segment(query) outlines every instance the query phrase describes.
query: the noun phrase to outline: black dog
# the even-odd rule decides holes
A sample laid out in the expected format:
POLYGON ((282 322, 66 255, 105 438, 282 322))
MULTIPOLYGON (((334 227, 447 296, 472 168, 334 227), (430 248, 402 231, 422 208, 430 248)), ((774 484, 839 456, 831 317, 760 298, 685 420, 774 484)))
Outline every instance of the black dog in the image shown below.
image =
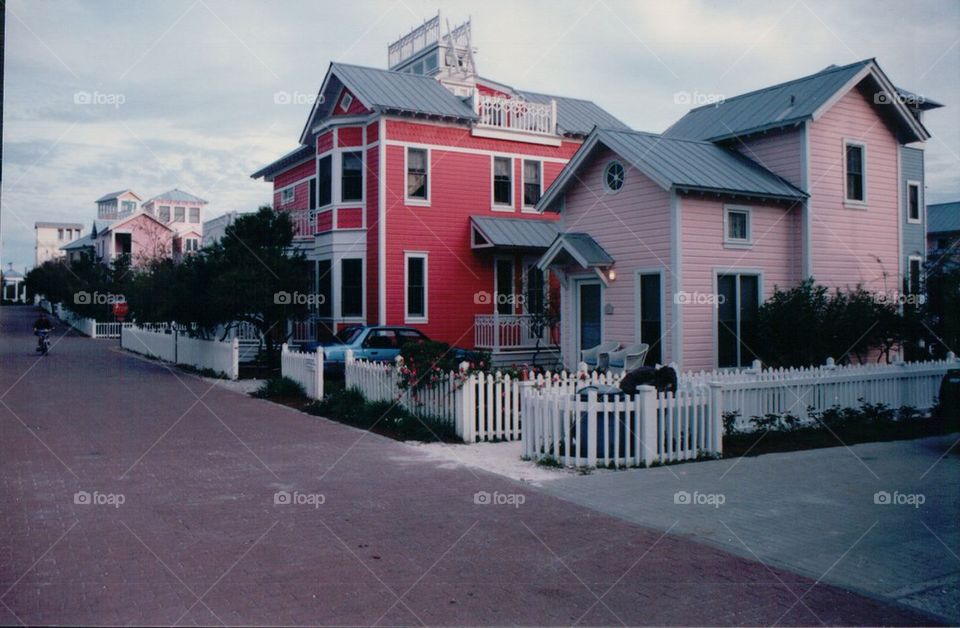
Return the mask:
POLYGON ((660 392, 676 392, 678 385, 677 373, 672 367, 666 366, 660 368, 645 366, 631 371, 625 375, 619 384, 620 389, 629 394, 636 394, 638 385, 652 385, 660 392))

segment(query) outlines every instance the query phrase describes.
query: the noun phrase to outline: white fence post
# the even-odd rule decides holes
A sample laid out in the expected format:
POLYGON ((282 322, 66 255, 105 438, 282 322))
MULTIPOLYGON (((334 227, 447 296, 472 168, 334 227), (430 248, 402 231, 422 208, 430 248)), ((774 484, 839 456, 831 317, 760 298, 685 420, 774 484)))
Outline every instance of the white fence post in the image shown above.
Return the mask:
POLYGON ((638 451, 637 456, 642 458, 644 466, 649 467, 660 458, 660 448, 658 444, 658 418, 657 389, 649 385, 642 385, 637 387, 637 393, 635 401, 635 408, 639 433, 639 446, 642 447, 642 452, 638 451))
POLYGON ((232 369, 230 373, 231 379, 239 379, 239 342, 238 337, 234 336, 231 347, 232 363, 232 369))
POLYGON ((317 399, 322 399, 324 395, 324 356, 322 348, 318 346, 315 353, 315 382, 317 399))
POLYGON ((723 422, 723 396, 722 384, 718 382, 710 382, 710 442, 712 454, 722 455, 722 444, 724 427, 723 422))

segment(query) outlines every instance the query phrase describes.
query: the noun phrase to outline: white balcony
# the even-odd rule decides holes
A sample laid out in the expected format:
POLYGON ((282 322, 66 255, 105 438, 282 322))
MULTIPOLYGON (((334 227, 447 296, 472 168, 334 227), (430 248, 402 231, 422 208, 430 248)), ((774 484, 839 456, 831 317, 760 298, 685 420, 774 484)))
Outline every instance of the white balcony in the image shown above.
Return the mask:
POLYGON ((518 99, 478 95, 475 99, 475 110, 478 117, 477 126, 491 129, 549 136, 556 136, 557 103, 553 100, 549 103, 536 103, 518 99))
POLYGON ((537 345, 538 336, 540 348, 556 347, 559 343, 556 331, 546 326, 538 332, 533 323, 533 317, 529 315, 505 315, 495 314, 475 315, 475 329, 474 346, 479 349, 488 349, 495 353, 502 351, 519 350, 533 350, 537 345))

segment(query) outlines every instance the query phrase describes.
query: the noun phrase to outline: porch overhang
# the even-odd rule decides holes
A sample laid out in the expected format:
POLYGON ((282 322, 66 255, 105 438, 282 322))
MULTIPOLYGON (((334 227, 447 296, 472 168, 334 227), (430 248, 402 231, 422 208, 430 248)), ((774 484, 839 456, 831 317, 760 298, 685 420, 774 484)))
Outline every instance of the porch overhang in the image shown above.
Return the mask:
POLYGON ((529 250, 542 251, 548 249, 559 233, 555 221, 538 219, 502 218, 483 216, 471 216, 471 248, 480 250, 484 249, 503 250, 529 250))
POLYGON ((537 262, 537 266, 542 272, 551 269, 562 278, 567 274, 562 270, 574 266, 595 272, 604 284, 608 285, 610 281, 606 270, 614 265, 615 259, 598 243, 589 234, 580 232, 559 233, 546 251, 537 262))

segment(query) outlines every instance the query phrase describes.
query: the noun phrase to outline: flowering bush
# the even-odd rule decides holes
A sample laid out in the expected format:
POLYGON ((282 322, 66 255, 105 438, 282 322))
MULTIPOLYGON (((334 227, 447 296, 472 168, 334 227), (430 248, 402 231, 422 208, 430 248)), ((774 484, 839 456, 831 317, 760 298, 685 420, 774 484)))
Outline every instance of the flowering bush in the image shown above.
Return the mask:
POLYGON ((414 400, 420 391, 435 386, 448 378, 451 372, 456 373, 457 385, 461 385, 471 373, 484 371, 489 366, 489 357, 483 354, 476 354, 465 370, 460 369, 460 353, 445 343, 429 341, 421 343, 408 343, 401 350, 400 358, 397 362, 398 388, 404 392, 409 392, 414 400))

